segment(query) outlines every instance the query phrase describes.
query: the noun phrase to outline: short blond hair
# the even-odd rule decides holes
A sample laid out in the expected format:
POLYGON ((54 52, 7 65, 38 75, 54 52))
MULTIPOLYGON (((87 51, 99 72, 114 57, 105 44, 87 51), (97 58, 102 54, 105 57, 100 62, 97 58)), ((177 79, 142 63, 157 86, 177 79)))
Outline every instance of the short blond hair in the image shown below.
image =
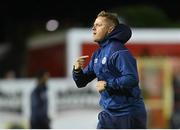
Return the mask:
POLYGON ((119 25, 118 15, 114 13, 107 12, 103 11, 102 11, 96 16, 99 17, 104 17, 111 21, 115 26, 119 25))

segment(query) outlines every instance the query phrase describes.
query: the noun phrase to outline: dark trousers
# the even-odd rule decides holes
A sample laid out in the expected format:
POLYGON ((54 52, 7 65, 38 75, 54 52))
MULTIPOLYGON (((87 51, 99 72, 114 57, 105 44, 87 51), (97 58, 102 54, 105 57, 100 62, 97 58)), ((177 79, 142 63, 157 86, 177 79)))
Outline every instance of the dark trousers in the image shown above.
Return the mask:
POLYGON ((103 111, 99 113, 98 117, 99 121, 97 127, 97 129, 146 129, 146 115, 142 116, 143 115, 135 116, 128 115, 122 116, 113 116, 104 111, 103 111))
POLYGON ((43 122, 45 123, 41 122, 36 121, 38 122, 31 122, 30 125, 30 129, 50 129, 49 123, 48 123, 43 122))

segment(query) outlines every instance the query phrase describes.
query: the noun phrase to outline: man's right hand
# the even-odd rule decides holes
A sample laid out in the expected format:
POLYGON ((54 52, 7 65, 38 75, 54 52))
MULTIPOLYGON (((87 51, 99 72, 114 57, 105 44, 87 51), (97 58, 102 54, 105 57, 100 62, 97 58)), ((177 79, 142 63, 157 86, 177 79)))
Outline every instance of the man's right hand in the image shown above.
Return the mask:
POLYGON ((86 55, 84 56, 80 56, 76 61, 73 68, 74 68, 75 71, 79 71, 79 70, 83 69, 83 67, 85 60, 90 56, 86 55))

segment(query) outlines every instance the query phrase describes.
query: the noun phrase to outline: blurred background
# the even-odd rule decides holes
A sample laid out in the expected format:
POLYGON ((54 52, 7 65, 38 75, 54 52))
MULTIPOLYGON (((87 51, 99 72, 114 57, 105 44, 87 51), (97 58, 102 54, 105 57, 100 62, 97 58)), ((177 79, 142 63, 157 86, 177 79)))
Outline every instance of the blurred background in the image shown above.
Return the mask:
POLYGON ((30 110, 30 95, 33 89, 36 85, 35 73, 43 68, 48 71, 50 75, 48 82, 49 111, 49 115, 51 119, 51 128, 68 128, 79 129, 84 128, 91 129, 96 128, 97 120, 97 116, 100 110, 98 103, 99 99, 99 95, 96 91, 94 82, 90 83, 85 89, 77 89, 71 77, 72 66, 75 59, 81 55, 90 55, 98 46, 92 42, 91 28, 95 18, 98 13, 103 10, 117 13, 121 22, 126 23, 132 28, 133 33, 132 37, 126 45, 137 59, 140 80, 140 84, 148 113, 148 128, 180 128, 180 49, 180 15, 177 13, 180 12, 180 1, 176 0, 163 0, 138 0, 134 1, 126 0, 90 0, 82 1, 78 0, 74 1, 69 0, 53 1, 0 1, 0 3, 0 98, 0 128, 29 128, 30 110))

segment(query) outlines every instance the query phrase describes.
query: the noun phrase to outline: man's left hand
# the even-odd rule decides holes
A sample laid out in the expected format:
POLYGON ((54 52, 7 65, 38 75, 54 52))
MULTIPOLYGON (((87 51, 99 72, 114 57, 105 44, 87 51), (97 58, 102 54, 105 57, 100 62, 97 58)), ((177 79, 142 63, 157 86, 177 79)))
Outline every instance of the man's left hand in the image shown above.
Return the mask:
POLYGON ((105 90, 106 85, 107 85, 106 81, 98 81, 96 87, 97 91, 101 92, 101 91, 105 90))

